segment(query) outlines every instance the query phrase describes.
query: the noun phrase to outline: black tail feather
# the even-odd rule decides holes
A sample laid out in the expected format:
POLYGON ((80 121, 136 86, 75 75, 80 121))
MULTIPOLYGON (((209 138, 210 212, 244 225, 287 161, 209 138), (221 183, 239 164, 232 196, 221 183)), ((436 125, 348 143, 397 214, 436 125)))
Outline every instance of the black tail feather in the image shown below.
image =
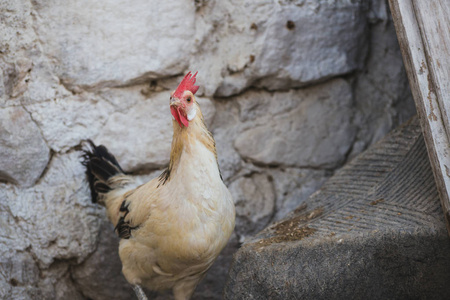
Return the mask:
POLYGON ((112 190, 108 185, 98 181, 96 183, 95 181, 94 187, 95 191, 97 191, 99 193, 106 193, 112 190))
POLYGON ((90 159, 90 166, 91 170, 95 177, 96 177, 100 180, 105 182, 106 181, 110 178, 119 173, 123 173, 117 167, 117 166, 112 165, 110 161, 108 161, 104 158, 94 157, 90 159))
POLYGON ((99 193, 106 193, 113 189, 107 184, 108 179, 119 174, 123 174, 125 173, 118 163, 115 157, 108 151, 106 147, 102 145, 96 146, 91 140, 87 140, 87 144, 86 148, 83 152, 82 158, 83 158, 82 164, 86 167, 86 173, 91 193, 93 203, 99 202, 99 193))

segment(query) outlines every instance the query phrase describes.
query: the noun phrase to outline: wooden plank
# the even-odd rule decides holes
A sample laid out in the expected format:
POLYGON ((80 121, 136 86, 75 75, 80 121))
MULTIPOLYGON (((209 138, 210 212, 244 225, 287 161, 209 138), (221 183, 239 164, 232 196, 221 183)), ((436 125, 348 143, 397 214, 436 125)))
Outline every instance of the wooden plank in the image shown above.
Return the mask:
POLYGON ((447 131, 447 136, 450 137, 449 113, 450 113, 450 47, 450 23, 449 19, 450 13, 450 0, 434 0, 432 1, 414 0, 413 3, 422 39, 425 45, 424 49, 428 64, 431 78, 430 80, 435 83, 435 91, 441 112, 443 116, 443 120, 447 131))
POLYGON ((391 10, 411 88, 416 105, 434 174, 438 188, 448 231, 450 235, 450 123, 449 119, 450 111, 450 0, 389 0, 391 10))

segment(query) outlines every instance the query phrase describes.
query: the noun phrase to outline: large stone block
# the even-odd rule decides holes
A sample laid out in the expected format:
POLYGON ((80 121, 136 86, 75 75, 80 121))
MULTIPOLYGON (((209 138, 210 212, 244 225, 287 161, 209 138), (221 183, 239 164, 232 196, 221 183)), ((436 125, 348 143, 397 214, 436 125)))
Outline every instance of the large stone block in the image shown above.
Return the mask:
POLYGON ((272 217, 275 211, 275 204, 276 200, 272 177, 265 174, 260 174, 256 173, 246 177, 242 177, 230 184, 229 189, 233 197, 236 209, 236 226, 235 231, 238 235, 243 237, 250 234, 253 234, 262 229, 272 217))
POLYGON ((240 93, 251 85, 272 90, 298 87, 350 72, 362 66, 362 62, 366 49, 365 44, 367 2, 361 1, 241 1, 228 0, 226 1, 204 1, 197 12, 195 44, 200 50, 191 59, 190 68, 200 70, 200 74, 209 74, 204 88, 207 95, 228 96, 240 93))
POLYGON ((169 1, 137 1, 131 2, 120 0, 102 2, 82 0, 68 2, 52 1, 32 1, 36 12, 35 26, 45 54, 53 60, 53 71, 71 90, 79 86, 98 88, 104 86, 121 85, 139 82, 151 78, 172 76, 183 72, 187 68, 189 56, 194 49, 194 2, 185 0, 169 1))
POLYGON ((80 94, 60 99, 32 104, 27 106, 27 108, 38 125, 50 147, 57 152, 64 152, 80 144, 80 141, 90 138, 94 138, 100 131, 110 116, 114 111, 114 107, 109 103, 101 98, 88 93, 80 94))
POLYGON ((38 102, 65 96, 70 94, 64 87, 59 84, 59 80, 51 71, 52 62, 43 54, 41 50, 39 37, 37 36, 33 26, 35 13, 31 1, 25 1, 5 0, 0 3, 0 33, 0 71, 0 107, 13 106, 38 102))
POLYGON ((168 2, 152 1, 139 1, 132 4, 120 0, 104 3, 81 0, 62 5, 57 1, 34 1, 36 31, 45 55, 55 61, 51 70, 68 89, 77 90, 81 87, 95 89, 107 86, 120 86, 152 79, 178 75, 188 68, 201 70, 200 74, 209 74, 203 90, 208 95, 229 96, 240 92, 250 86, 255 86, 273 89, 284 89, 301 86, 353 71, 361 67, 365 51, 366 13, 369 7, 363 2, 338 1, 331 3, 320 1, 280 1, 246 2, 226 1, 197 2, 197 9, 193 2, 182 0, 168 2))
POLYGON ((346 81, 338 79, 308 89, 265 95, 261 92, 248 99, 239 102, 242 106, 242 115, 246 118, 254 119, 251 126, 239 134, 235 142, 236 149, 242 156, 260 164, 275 166, 316 167, 336 167, 345 160, 346 155, 352 144, 356 131, 352 122, 352 93, 349 85, 346 81), (251 111, 257 107, 257 112, 251 111))
POLYGON ((72 273, 72 277, 78 288, 82 292, 85 297, 96 300, 120 299, 123 300, 127 299, 131 300, 136 298, 130 284, 125 279, 121 272, 122 266, 118 253, 119 242, 120 240, 117 236, 114 230, 114 226, 104 216, 100 230, 98 244, 95 252, 85 261, 81 264, 73 267, 72 273))
POLYGON ((2 230, 0 237, 0 299, 56 299, 60 296, 67 295, 73 295, 74 299, 83 299, 71 282, 69 266, 81 263, 95 250, 100 223, 99 216, 100 211, 91 203, 80 159, 80 152, 72 152, 65 154, 55 154, 52 159, 47 170, 41 180, 34 187, 24 188, 9 184, 0 183, 0 223, 2 230))
POLYGON ((35 183, 41 175, 46 167, 50 157, 50 150, 42 136, 40 130, 30 116, 26 110, 20 107, 13 107, 0 109, 0 179, 19 184, 25 187, 29 187, 35 183))

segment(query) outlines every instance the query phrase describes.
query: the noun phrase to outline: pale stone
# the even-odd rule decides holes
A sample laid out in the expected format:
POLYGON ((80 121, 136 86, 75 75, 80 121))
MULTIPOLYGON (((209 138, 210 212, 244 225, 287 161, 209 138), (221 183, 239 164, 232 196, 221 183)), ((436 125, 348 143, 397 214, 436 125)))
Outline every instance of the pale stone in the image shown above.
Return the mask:
POLYGON ((208 95, 229 96, 240 92, 250 86, 265 87, 271 89, 283 89, 300 86, 350 72, 360 67, 364 50, 366 25, 365 16, 367 6, 359 2, 340 1, 329 3, 314 1, 307 3, 287 1, 278 2, 268 1, 258 2, 248 1, 244 3, 232 1, 203 2, 194 14, 194 3, 184 0, 168 2, 152 1, 140 1, 132 5, 118 0, 108 4, 93 2, 85 0, 63 5, 56 1, 33 2, 38 15, 36 19, 38 36, 42 42, 44 53, 58 62, 52 70, 70 90, 76 90, 83 86, 94 90, 105 86, 117 86, 184 73, 187 67, 200 71, 199 79, 207 79, 202 90, 208 95), (170 18, 163 16, 170 11, 170 18), (224 14, 230 17, 224 20, 224 14))
POLYGON ((229 188, 235 202, 237 219, 235 231, 239 235, 243 236, 255 233, 263 228, 268 223, 274 212, 276 200, 273 185, 273 179, 272 177, 262 173, 260 174, 256 173, 245 177, 240 178, 230 184, 229 188))
POLYGON ((0 246, 0 299, 24 299, 18 297, 29 296, 25 299, 37 299, 30 296, 37 296, 40 294, 36 286, 39 281, 39 269, 31 254, 27 252, 12 252, 6 250, 2 240, 0 246))
POLYGON ((49 160, 50 152, 38 128, 31 118, 29 113, 21 107, 12 107, 0 109, 0 180, 4 180, 16 183, 22 186, 27 187, 33 185, 41 175, 45 168, 49 160))
MULTIPOLYGON (((354 126, 351 122, 353 113, 352 106, 352 94, 349 84, 340 78, 308 89, 295 91, 294 94, 288 93, 268 98, 269 102, 278 103, 283 100, 275 99, 286 97, 288 102, 293 101, 297 102, 296 108, 290 108, 285 111, 271 111, 270 104, 266 104, 268 112, 254 121, 251 127, 240 134, 235 141, 236 150, 243 156, 259 164, 304 167, 336 167, 344 161, 353 141, 356 132, 354 126)), ((261 98, 255 95, 255 100, 261 98)))
POLYGON ((65 295, 71 299, 84 299, 72 284, 69 275, 69 264, 79 264, 95 250, 99 225, 99 210, 92 204, 84 176, 84 169, 80 162, 80 152, 72 152, 62 155, 54 155, 48 169, 43 177, 35 186, 28 188, 20 188, 10 184, 0 183, 0 222, 2 229, 0 240, 0 299, 56 299, 65 295), (3 283, 9 283, 9 287, 3 283))
POLYGON ((114 231, 114 227, 104 215, 100 229, 97 249, 86 261, 79 265, 73 267, 72 274, 72 278, 85 297, 97 300, 122 299, 136 299, 130 284, 125 279, 121 271, 122 265, 118 254, 119 242, 120 240, 114 231))
POLYGON ((86 93, 48 102, 43 102, 32 104, 27 107, 33 118, 39 126, 49 146, 56 152, 66 151, 70 148, 79 145, 81 141, 90 138, 94 138, 100 131, 114 110, 114 108, 111 104, 99 97, 94 96, 91 94, 86 93))
POLYGON ((273 183, 277 201, 276 204, 277 209, 273 220, 278 220, 286 216, 290 212, 292 211, 307 200, 309 196, 319 189, 327 180, 331 176, 331 172, 324 170, 312 170, 304 169, 289 168, 285 169, 270 169, 266 171, 273 177, 273 183))
POLYGON ((171 1, 143 0, 135 1, 131 4, 127 1, 119 0, 103 2, 84 0, 70 2, 50 1, 33 1, 36 12, 36 28, 43 47, 44 53, 54 59, 53 70, 66 86, 72 89, 81 86, 93 88, 142 82, 149 78, 171 76, 184 72, 188 63, 188 58, 194 50, 194 33, 195 7, 192 1, 183 0, 171 1))
POLYGON ((221 171, 222 176, 226 183, 229 183, 231 178, 242 168, 242 159, 233 146, 234 141, 240 130, 239 110, 238 109, 233 101, 228 101, 226 102, 215 102, 216 112, 211 128, 216 144, 219 167, 221 171))
POLYGON ((6 199, 5 208, 18 223, 19 234, 13 236, 20 240, 8 245, 8 247, 22 245, 17 250, 29 247, 40 267, 47 267, 56 259, 67 259, 74 258, 79 262, 86 258, 95 248, 96 236, 99 226, 98 211, 91 202, 87 187, 83 167, 80 162, 80 152, 72 152, 65 155, 55 155, 52 160, 46 173, 40 182, 33 187, 24 189, 10 185, 2 184, 0 190, 2 199, 6 199))
POLYGON ((3 22, 0 22, 0 54, 2 59, 0 59, 0 70, 2 71, 0 77, 0 105, 5 106, 7 99, 19 96, 26 90, 27 81, 29 80, 29 70, 31 67, 31 62, 29 58, 34 48, 32 42, 35 37, 32 27, 32 20, 30 15, 31 7, 31 3, 19 1, 3 1, 0 5, 0 18, 3 22))
POLYGON ((21 104, 28 104, 66 96, 70 94, 64 87, 59 84, 59 80, 51 71, 51 61, 41 52, 40 41, 33 28, 33 18, 34 14, 31 2, 10 0, 3 0, 0 5, 0 33, 0 54, 2 58, 0 61, 0 69, 4 72, 0 72, 0 107, 4 107, 21 104))
MULTIPOLYGON (((86 299, 84 295, 80 293, 80 291, 79 287, 75 286, 72 281, 70 273, 67 273, 67 274, 55 284, 55 299, 81 300, 85 300, 86 299)), ((93 298, 91 299, 95 299, 97 298, 93 298)))
POLYGON ((298 87, 352 71, 362 66, 362 59, 366 50, 366 41, 365 34, 367 29, 365 17, 366 5, 359 1, 276 1, 243 1, 228 0, 202 2, 196 25, 196 43, 202 50, 191 58, 190 69, 199 70, 199 74, 209 74, 203 88, 206 95, 228 96, 240 93, 250 86, 264 87, 272 90, 298 87))

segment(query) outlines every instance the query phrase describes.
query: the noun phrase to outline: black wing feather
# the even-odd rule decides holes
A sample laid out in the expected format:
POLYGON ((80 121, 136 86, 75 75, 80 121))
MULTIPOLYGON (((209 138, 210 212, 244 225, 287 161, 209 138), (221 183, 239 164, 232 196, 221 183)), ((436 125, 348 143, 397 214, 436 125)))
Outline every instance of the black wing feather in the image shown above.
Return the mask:
POLYGON ((128 239, 131 237, 131 231, 138 228, 140 226, 130 226, 130 221, 126 221, 125 219, 129 212, 129 201, 127 204, 127 199, 125 199, 122 203, 120 209, 119 207, 119 211, 123 213, 115 227, 115 230, 119 237, 119 238, 128 239))

